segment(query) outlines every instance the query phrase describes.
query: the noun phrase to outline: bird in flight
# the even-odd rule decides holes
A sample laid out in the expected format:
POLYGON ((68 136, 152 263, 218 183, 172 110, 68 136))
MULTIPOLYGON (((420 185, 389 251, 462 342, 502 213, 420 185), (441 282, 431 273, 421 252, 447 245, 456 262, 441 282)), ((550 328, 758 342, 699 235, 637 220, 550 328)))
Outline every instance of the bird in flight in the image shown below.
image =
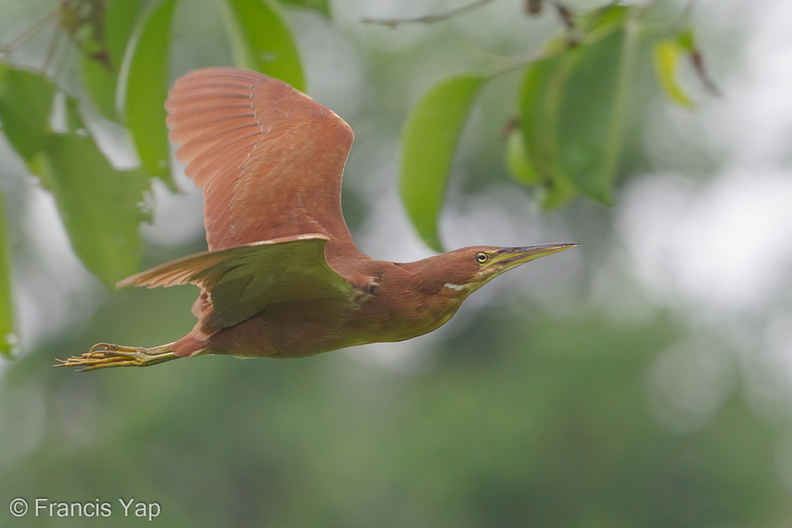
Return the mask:
POLYGON ((356 247, 343 217, 340 198, 343 169, 353 140, 353 130, 338 115, 282 81, 254 72, 234 68, 214 67, 194 71, 176 80, 166 103, 171 140, 179 146, 174 155, 186 164, 185 172, 204 195, 204 219, 208 250, 154 267, 119 282, 120 286, 166 287, 193 283, 201 291, 191 310, 199 321, 187 335, 169 344, 148 348, 99 343, 86 353, 59 361, 60 365, 84 370, 128 366, 150 366, 175 359, 208 354, 222 354, 244 357, 296 358, 367 343, 401 341, 431 332, 447 322, 470 294, 497 276, 524 263, 577 246, 571 243, 516 247, 475 246, 459 249, 414 262, 398 263, 371 259, 356 247))

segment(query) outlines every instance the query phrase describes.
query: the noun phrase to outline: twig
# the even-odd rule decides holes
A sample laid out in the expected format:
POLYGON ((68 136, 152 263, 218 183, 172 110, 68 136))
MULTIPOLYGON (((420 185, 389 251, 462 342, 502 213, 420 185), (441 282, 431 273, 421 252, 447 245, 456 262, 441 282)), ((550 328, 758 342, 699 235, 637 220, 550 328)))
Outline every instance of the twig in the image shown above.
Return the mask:
POLYGON ((46 72, 49 67, 53 62, 53 59, 59 48, 59 44, 61 39, 62 34, 60 31, 56 30, 49 44, 45 55, 43 61, 41 69, 42 72, 46 72))
POLYGON ((393 27, 404 24, 411 24, 415 23, 428 24, 439 22, 473 11, 495 0, 477 0, 469 4, 443 12, 411 18, 401 18, 383 19, 366 17, 362 18, 362 22, 367 23, 378 24, 393 27))
POLYGON ((525 5, 525 11, 530 15, 535 15, 541 13, 543 6, 543 0, 526 0, 525 5))
POLYGON ((0 55, 6 55, 11 53, 18 47, 23 44, 28 40, 42 27, 52 19, 58 17, 62 6, 59 3, 57 6, 48 12, 31 26, 23 31, 9 42, 7 44, 0 46, 0 55))
POLYGON ((706 89, 715 97, 722 97, 723 93, 712 77, 709 74, 709 72, 704 62, 704 59, 702 54, 697 47, 690 51, 690 59, 694 69, 700 80, 706 89))
POLYGON ((566 29, 571 32, 575 29, 575 25, 574 16, 571 10, 567 7, 563 5, 559 2, 552 2, 555 8, 558 15, 566 29))

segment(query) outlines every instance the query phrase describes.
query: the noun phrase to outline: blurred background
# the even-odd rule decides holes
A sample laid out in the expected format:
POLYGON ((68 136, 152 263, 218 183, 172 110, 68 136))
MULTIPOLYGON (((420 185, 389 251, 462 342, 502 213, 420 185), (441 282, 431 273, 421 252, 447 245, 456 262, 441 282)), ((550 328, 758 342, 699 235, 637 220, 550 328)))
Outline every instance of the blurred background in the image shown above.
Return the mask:
MULTIPOLYGON (((112 526, 136 526, 149 521, 124 515, 117 498, 159 503, 162 512, 150 525, 177 526, 388 527, 486 526, 643 527, 784 527, 792 524, 792 272, 792 3, 782 0, 698 0, 691 13, 699 45, 724 96, 714 97, 683 75, 697 106, 695 112, 674 106, 655 88, 641 93, 635 134, 610 207, 579 197, 557 209, 543 212, 530 192, 513 184, 504 164, 501 129, 513 114, 518 75, 504 74, 487 86, 466 127, 440 222, 446 247, 578 242, 580 247, 512 271, 473 295, 453 320, 435 333, 403 343, 371 345, 300 360, 243 360, 207 356, 144 369, 120 369, 79 374, 51 367, 55 358, 79 354, 100 340, 147 347, 170 342, 186 334, 195 323, 189 309, 197 291, 190 287, 109 292, 75 259, 51 198, 3 140, 0 144, 0 177, 9 221, 19 352, 0 364, 0 525, 75 526, 109 524, 92 518, 13 517, 6 506, 15 498, 114 503, 112 526)), ((519 0, 501 0, 442 23, 389 27, 363 23, 362 17, 415 17, 461 5, 453 1, 335 0, 332 21, 299 9, 286 12, 303 57, 309 94, 350 122, 357 136, 345 176, 343 205, 360 249, 376 258, 405 262, 431 255, 408 222, 397 192, 399 137, 406 115, 422 94, 438 80, 495 56, 523 55, 559 30, 552 13, 528 19, 519 0)), ((200 194, 179 174, 177 195, 157 183, 153 191, 154 223, 143 226, 146 248, 144 267, 204 249, 200 194)), ((213 0, 182 1, 176 13, 173 77, 200 66, 232 63, 213 0)), ((1 0, 0 35, 5 41, 49 11, 52 2, 1 0)), ((103 142, 121 164, 136 162, 121 131, 110 128, 103 142)), ((111 216, 113 204, 95 204, 111 216)))

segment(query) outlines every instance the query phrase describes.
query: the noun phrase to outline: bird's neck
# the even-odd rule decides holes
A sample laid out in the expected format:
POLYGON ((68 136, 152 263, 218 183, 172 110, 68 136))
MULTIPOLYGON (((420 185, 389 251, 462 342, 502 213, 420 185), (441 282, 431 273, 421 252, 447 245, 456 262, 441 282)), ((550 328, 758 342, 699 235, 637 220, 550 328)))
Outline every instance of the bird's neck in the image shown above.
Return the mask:
POLYGON ((398 337, 391 340, 407 339, 430 332, 446 323, 456 312, 469 293, 466 288, 453 283, 447 283, 445 279, 432 272, 431 268, 420 261, 415 263, 401 264, 388 263, 382 269, 383 273, 379 277, 380 287, 376 295, 367 302, 374 314, 381 318, 398 337))

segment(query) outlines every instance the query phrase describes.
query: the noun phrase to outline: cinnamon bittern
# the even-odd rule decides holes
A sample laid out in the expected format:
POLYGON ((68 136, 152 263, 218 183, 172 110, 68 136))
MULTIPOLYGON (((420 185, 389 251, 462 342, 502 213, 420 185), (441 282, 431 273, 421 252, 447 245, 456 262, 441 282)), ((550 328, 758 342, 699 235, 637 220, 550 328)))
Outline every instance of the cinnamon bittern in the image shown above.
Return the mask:
POLYGON ((149 348, 98 343, 87 353, 61 361, 61 365, 91 369, 122 366, 149 366, 174 359, 205 354, 225 354, 243 357, 295 358, 367 343, 405 340, 436 330, 453 316, 467 296, 497 276, 530 261, 568 249, 577 244, 549 244, 525 247, 467 247, 406 264, 371 259, 356 248, 342 214, 340 196, 343 169, 353 140, 352 130, 339 116, 287 84, 258 73, 232 68, 207 68, 188 73, 174 84, 166 104, 170 137, 179 146, 175 155, 186 164, 185 172, 203 192, 205 225, 208 251, 169 262, 123 280, 118 284, 153 287, 195 284, 201 292, 192 309, 199 322, 186 336, 170 344, 149 348))

